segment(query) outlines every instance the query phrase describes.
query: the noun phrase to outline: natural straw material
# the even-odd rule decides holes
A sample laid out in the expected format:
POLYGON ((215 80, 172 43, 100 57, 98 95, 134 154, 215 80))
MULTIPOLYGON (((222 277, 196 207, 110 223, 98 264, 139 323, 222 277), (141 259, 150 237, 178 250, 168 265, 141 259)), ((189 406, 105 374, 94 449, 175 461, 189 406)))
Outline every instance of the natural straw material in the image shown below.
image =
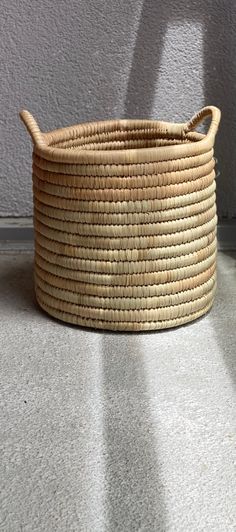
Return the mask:
POLYGON ((220 111, 215 107, 205 107, 187 123, 176 124, 149 120, 118 120, 83 124, 43 133, 29 112, 23 110, 20 115, 34 141, 33 168, 35 246, 35 283, 37 300, 42 308, 53 316, 67 322, 95 328, 134 331, 172 327, 194 320, 208 311, 212 305, 216 286, 216 231, 215 176, 213 150, 215 137, 220 119, 220 111), (206 135, 195 132, 194 128, 208 116, 212 117, 210 127, 206 135))

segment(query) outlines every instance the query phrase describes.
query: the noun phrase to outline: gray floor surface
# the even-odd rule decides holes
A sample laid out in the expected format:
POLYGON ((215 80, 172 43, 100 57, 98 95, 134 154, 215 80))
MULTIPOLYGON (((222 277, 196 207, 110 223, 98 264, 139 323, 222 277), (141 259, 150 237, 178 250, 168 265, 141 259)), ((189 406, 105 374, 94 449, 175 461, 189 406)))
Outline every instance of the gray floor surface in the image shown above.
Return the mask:
POLYGON ((34 300, 32 273, 32 254, 0 255, 1 420, 1 448, 0 479, 1 485, 0 530, 6 532, 148 531, 179 532, 225 532, 236 530, 236 432, 235 428, 236 378, 236 253, 220 253, 218 261, 218 294, 213 310, 205 317, 190 325, 168 331, 137 334, 121 334, 88 330, 61 324, 40 311, 34 300))

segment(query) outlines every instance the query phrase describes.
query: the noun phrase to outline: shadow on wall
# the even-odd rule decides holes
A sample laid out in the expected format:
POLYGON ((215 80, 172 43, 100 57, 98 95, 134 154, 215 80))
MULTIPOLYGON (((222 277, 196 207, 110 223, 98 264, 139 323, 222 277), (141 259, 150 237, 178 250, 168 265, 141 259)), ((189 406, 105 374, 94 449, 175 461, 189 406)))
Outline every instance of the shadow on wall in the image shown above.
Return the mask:
POLYGON ((105 332, 102 338, 103 376, 103 395, 104 414, 103 421, 103 434, 106 470, 106 484, 105 489, 107 506, 106 511, 108 526, 108 530, 165 530, 165 512, 163 496, 163 488, 160 481, 160 471, 158 471, 158 461, 154 428, 150 415, 150 408, 142 360, 145 355, 140 349, 137 336, 106 334, 105 332))
POLYGON ((236 134, 236 100, 235 96, 236 78, 236 64, 235 60, 236 48, 236 4, 234 0, 221 0, 214 3, 215 8, 212 12, 211 17, 205 13, 205 23, 206 25, 204 41, 204 72, 205 100, 218 106, 222 112, 222 118, 219 133, 216 138, 216 152, 219 163, 220 176, 217 185, 217 196, 219 217, 236 217, 236 182, 235 178, 236 168, 236 152, 235 148, 236 134))
MULTIPOLYGON (((182 23, 200 24, 202 28, 203 48, 203 64, 204 80, 199 80, 199 84, 203 81, 204 97, 204 103, 218 106, 222 112, 222 120, 216 143, 216 151, 219 162, 220 178, 218 182, 218 212, 221 217, 236 217, 236 183, 235 179, 236 167, 236 151, 234 147, 236 136, 236 102, 234 96, 236 84, 236 63, 234 58, 236 51, 236 5, 234 0, 194 0, 190 2, 186 0, 181 0, 177 3, 163 2, 156 2, 156 0, 143 0, 143 5, 136 37, 124 108, 125 117, 142 117, 158 118, 153 115, 155 99, 155 89, 158 85, 158 80, 160 72, 160 64, 168 25, 175 23, 182 23)), ((194 95, 188 95, 188 85, 182 85, 187 97, 194 102, 194 95)), ((193 51, 190 46, 188 69, 191 69, 191 59, 193 51)), ((178 47, 176 60, 178 69, 178 47)), ((181 115, 181 109, 177 109, 179 116, 181 115)), ((191 109, 193 114, 198 109, 191 109)), ((170 71, 167 76, 172 76, 170 71)))
POLYGON ((139 21, 133 52, 132 62, 128 82, 124 106, 124 115, 128 118, 152 117, 153 109, 155 101, 155 87, 158 80, 159 70, 166 31, 167 17, 166 11, 168 11, 167 4, 160 2, 153 0, 143 0, 142 8, 139 21))

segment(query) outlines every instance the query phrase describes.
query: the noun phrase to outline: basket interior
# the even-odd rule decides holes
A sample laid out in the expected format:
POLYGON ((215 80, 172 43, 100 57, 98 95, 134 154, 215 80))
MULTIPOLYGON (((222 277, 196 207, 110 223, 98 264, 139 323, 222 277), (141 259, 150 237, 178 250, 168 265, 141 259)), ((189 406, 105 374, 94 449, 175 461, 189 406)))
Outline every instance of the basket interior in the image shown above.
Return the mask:
POLYGON ((66 149, 97 150, 120 150, 150 148, 172 145, 185 144, 201 140, 202 135, 196 132, 190 133, 183 138, 183 137, 166 128, 161 127, 161 123, 153 121, 140 123, 142 121, 121 121, 100 122, 93 124, 88 124, 61 129, 60 138, 56 134, 55 138, 51 137, 50 145, 56 148, 66 149))

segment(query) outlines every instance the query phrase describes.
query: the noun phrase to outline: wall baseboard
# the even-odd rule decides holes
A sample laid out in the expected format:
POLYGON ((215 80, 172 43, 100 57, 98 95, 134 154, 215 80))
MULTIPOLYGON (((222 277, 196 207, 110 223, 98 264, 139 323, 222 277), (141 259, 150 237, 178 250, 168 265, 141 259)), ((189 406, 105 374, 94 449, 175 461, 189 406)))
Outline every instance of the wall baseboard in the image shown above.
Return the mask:
POLYGON ((33 251, 34 244, 33 243, 34 237, 33 226, 33 222, 32 217, 23 217, 21 218, 0 218, 0 252, 16 251, 33 251))
POLYGON ((229 220, 222 222, 223 221, 219 221, 217 234, 218 238, 218 249, 223 250, 236 250, 236 220, 229 220))
MULTIPOLYGON (((26 218, 0 218, 0 251, 33 251, 33 222, 31 217, 26 218)), ((220 222, 218 225, 218 249, 223 250, 236 250, 236 220, 232 220, 230 221, 220 222)))

